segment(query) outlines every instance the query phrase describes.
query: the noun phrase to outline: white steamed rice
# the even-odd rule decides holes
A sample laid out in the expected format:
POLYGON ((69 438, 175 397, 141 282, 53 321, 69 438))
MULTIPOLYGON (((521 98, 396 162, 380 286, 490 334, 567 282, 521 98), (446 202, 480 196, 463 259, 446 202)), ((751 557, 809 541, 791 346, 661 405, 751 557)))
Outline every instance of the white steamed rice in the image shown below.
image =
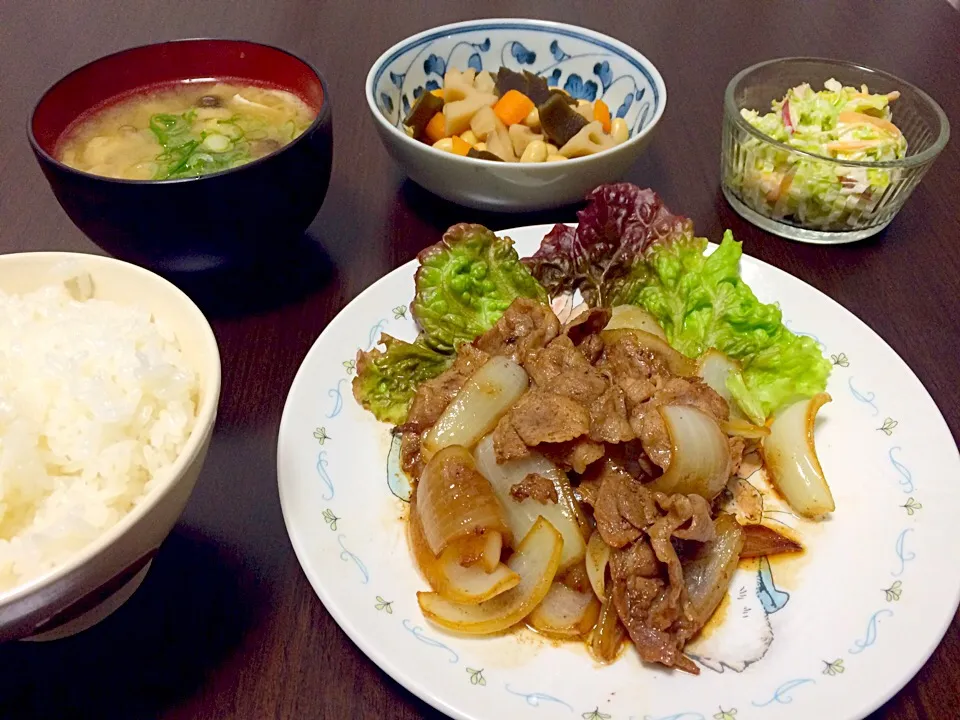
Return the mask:
POLYGON ((198 375, 187 365, 175 338, 143 309, 90 298, 92 285, 85 275, 23 295, 0 294, 0 592, 55 568, 120 520, 165 474, 182 450, 194 424, 199 396, 198 375))

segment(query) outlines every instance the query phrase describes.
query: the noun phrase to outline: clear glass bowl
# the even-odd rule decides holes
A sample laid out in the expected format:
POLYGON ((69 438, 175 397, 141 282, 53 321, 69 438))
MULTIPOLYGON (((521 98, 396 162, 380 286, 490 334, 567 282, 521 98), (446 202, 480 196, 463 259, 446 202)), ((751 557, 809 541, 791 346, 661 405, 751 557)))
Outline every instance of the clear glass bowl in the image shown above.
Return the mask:
POLYGON ((744 218, 767 231, 789 239, 822 244, 846 243, 868 237, 886 228, 949 140, 949 123, 941 107, 923 91, 887 73, 848 62, 811 58, 784 58, 759 63, 736 74, 725 91, 721 168, 721 188, 730 205, 744 218), (805 82, 818 91, 830 77, 847 86, 867 85, 871 93, 900 92, 900 97, 891 105, 893 121, 907 139, 907 157, 889 162, 842 161, 802 151, 768 137, 745 121, 739 112, 745 108, 769 113, 772 101, 783 97, 788 89, 805 82), (817 162, 816 173, 837 178, 816 191, 775 180, 792 175, 790 169, 801 163, 808 167, 817 162))

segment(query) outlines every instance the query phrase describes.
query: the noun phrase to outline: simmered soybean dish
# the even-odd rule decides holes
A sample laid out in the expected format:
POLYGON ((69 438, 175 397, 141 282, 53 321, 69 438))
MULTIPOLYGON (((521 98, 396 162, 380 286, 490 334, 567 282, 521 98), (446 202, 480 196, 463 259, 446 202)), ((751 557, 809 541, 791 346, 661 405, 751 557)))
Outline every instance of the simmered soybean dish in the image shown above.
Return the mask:
POLYGON ((151 90, 123 99, 81 119, 61 138, 56 154, 60 161, 76 169, 107 177, 137 180, 162 180, 195 177, 239 166, 275 152, 303 133, 315 118, 317 112, 294 94, 276 88, 220 82, 188 83, 151 90))
POLYGON ((421 94, 402 123, 408 135, 443 151, 484 160, 533 163, 562 161, 594 154, 618 145, 629 138, 629 129, 623 118, 612 118, 609 107, 599 98, 592 102, 575 99, 559 88, 550 88, 544 78, 526 71, 521 73, 502 68, 495 74, 450 68, 445 74, 443 87, 421 94))

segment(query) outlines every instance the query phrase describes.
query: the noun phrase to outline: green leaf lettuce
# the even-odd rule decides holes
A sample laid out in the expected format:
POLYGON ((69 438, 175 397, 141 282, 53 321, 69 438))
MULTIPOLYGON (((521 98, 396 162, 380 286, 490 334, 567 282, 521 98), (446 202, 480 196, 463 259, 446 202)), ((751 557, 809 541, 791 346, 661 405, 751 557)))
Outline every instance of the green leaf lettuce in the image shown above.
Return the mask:
POLYGON ((712 347, 742 363, 742 375, 729 378, 728 387, 743 410, 756 421, 761 421, 779 407, 794 399, 810 396, 824 390, 831 367, 812 338, 796 335, 786 328, 778 305, 761 303, 739 275, 739 263, 742 253, 741 245, 727 230, 718 249, 709 256, 705 255, 707 240, 688 234, 652 245, 646 254, 646 264, 651 271, 630 300, 654 315, 662 325, 671 344, 682 353, 695 358, 712 347))
POLYGON ((400 425, 404 422, 419 384, 438 376, 452 364, 457 346, 473 340, 491 328, 515 299, 521 296, 547 301, 547 293, 521 263, 510 238, 500 238, 482 225, 460 224, 449 228, 440 242, 423 250, 418 256, 421 265, 415 276, 416 294, 410 308, 422 332, 415 342, 407 343, 384 334, 380 341, 384 348, 357 353, 357 376, 353 382, 353 392, 357 401, 382 421, 400 425))
POLYGON ((547 293, 521 262, 510 239, 497 237, 492 231, 480 225, 463 223, 451 227, 440 242, 423 250, 418 256, 421 265, 416 274, 416 294, 411 306, 412 313, 422 329, 425 343, 442 352, 452 352, 461 343, 470 342, 493 326, 503 313, 517 297, 527 297, 547 302, 547 293))
POLYGON ((426 345, 421 338, 411 344, 383 334, 379 340, 384 349, 375 348, 371 351, 358 353, 357 364, 357 374, 352 383, 353 394, 360 405, 374 414, 380 421, 401 424, 406 420, 408 410, 418 386, 423 382, 437 376, 452 364, 454 355, 440 353, 426 345))
POLYGON ((788 401, 823 391, 831 367, 812 338, 796 336, 784 326, 779 306, 761 303, 740 276, 741 245, 727 231, 719 248, 707 257, 707 239, 695 237, 691 220, 672 214, 655 192, 627 183, 599 186, 587 196, 588 206, 579 212, 577 228, 558 225, 545 237, 537 253, 523 262, 554 296, 578 291, 590 306, 640 305, 657 318, 672 346, 689 357, 697 357, 712 347, 739 361, 743 372, 728 377, 728 386, 741 409, 758 423, 788 401))

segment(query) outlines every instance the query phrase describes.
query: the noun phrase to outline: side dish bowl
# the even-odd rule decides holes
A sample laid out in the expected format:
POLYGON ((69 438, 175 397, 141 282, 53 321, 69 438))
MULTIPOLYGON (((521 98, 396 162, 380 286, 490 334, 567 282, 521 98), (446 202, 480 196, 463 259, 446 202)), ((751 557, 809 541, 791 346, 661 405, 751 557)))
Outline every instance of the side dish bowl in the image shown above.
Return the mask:
POLYGON ((185 359, 197 373, 200 391, 193 428, 176 460, 128 513, 62 564, 0 594, 0 641, 19 639, 55 639, 79 632, 102 620, 128 599, 140 584, 155 553, 183 511, 203 465, 216 418, 220 390, 221 370, 216 338, 199 308, 180 290, 151 271, 115 259, 77 253, 43 252, 11 254, 0 257, 0 289, 7 293, 27 293, 63 279, 61 268, 66 264, 91 276, 94 299, 142 307, 175 335, 185 359))
POLYGON ((478 209, 512 212, 539 210, 578 202, 596 185, 620 179, 644 150, 666 107, 666 86, 656 67, 641 53, 622 42, 585 28, 547 21, 524 19, 486 19, 447 25, 427 30, 399 42, 377 58, 366 78, 366 99, 378 133, 388 153, 414 182, 445 199, 478 209), (406 114, 421 93, 440 87, 447 68, 486 70, 494 74, 501 67, 538 74, 576 99, 603 99, 614 118, 624 118, 631 135, 625 143, 595 154, 562 162, 538 163, 507 163, 464 157, 441 151, 409 137, 401 127, 406 114))
POLYGON ((721 189, 732 207, 747 220, 765 230, 789 239, 820 244, 836 244, 864 239, 881 231, 892 221, 949 140, 949 121, 940 106, 922 90, 888 73, 850 62, 799 57, 770 60, 744 69, 729 82, 724 99, 721 168, 721 189), (854 89, 866 85, 870 93, 900 93, 890 105, 893 123, 907 142, 906 156, 883 162, 847 160, 808 152, 769 137, 745 120, 740 111, 770 112, 772 101, 783 98, 788 90, 804 83, 819 91, 830 78, 854 89), (812 178, 809 182, 790 182, 802 175, 812 178))
POLYGON ((332 112, 330 94, 323 77, 309 63, 281 49, 248 41, 213 39, 188 39, 132 48, 98 59, 72 72, 49 88, 37 103, 28 125, 29 142, 54 193, 71 220, 95 242, 112 255, 165 273, 192 272, 249 262, 286 238, 298 237, 314 219, 325 197, 332 164, 332 112), (114 179, 76 170, 56 159, 57 144, 78 118, 109 103, 145 89, 198 79, 231 79, 289 90, 318 112, 313 122, 301 135, 276 152, 243 165, 199 177, 159 181, 114 179))

